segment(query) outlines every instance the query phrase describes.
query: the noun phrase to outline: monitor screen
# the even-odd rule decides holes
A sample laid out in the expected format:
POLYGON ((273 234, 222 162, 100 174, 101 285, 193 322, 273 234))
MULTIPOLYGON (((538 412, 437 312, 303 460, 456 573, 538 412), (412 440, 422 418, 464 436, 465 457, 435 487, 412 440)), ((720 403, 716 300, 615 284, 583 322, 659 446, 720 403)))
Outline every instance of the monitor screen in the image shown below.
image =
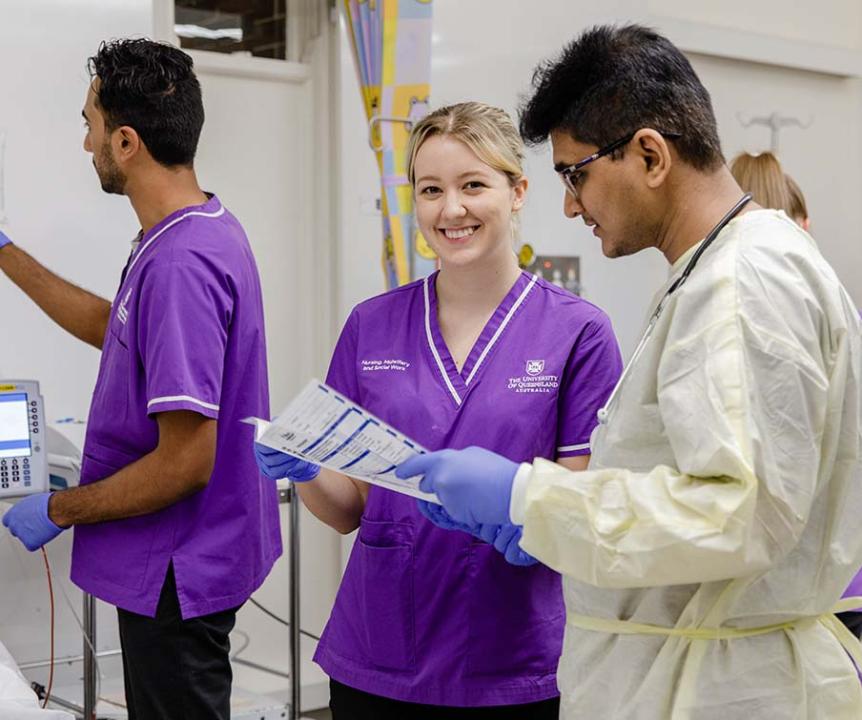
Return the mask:
POLYGON ((27 393, 0 393, 0 458, 19 457, 31 457, 31 449, 28 414, 27 393))

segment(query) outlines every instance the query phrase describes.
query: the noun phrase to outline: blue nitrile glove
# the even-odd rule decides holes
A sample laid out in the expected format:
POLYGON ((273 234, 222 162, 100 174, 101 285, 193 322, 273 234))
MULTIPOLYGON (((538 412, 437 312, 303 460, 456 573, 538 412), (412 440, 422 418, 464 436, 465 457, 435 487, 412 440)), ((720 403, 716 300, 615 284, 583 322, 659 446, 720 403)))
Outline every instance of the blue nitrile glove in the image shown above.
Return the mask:
POLYGON ((519 543, 522 536, 522 527, 510 523, 505 525, 489 524, 481 525, 478 533, 473 533, 479 538, 489 544, 494 546, 496 550, 500 552, 510 564, 521 566, 529 566, 537 563, 538 561, 520 548, 519 543))
POLYGON ((506 560, 511 564, 519 566, 529 566, 539 562, 520 548, 519 543, 522 536, 522 527, 512 524, 503 525, 491 524, 484 524, 476 526, 471 526, 455 521, 441 505, 422 500, 417 500, 420 513, 437 526, 446 530, 458 530, 468 533, 490 545, 494 546, 497 551, 504 555, 506 560))
POLYGON ((465 532, 472 535, 477 535, 478 527, 469 525, 455 521, 446 511, 441 505, 423 500, 417 500, 419 510, 421 514, 438 527, 447 530, 457 530, 465 532))
POLYGON ((275 480, 283 478, 288 478, 295 482, 303 482, 315 479, 320 474, 320 466, 255 442, 254 447, 255 458, 261 473, 270 479, 275 480))
POLYGON ((522 527, 514 524, 507 524, 500 527, 494 542, 495 549, 504 555, 507 562, 513 565, 520 566, 528 566, 536 564, 538 561, 522 549, 519 544, 522 537, 522 527))
POLYGON ((11 239, 0 230, 0 249, 7 245, 12 243, 11 239))
POLYGON ((474 535, 489 545, 494 545, 500 530, 501 526, 497 524, 483 524, 479 526, 479 532, 474 535))
POLYGON ((414 456, 397 467, 396 474, 401 479, 424 475, 419 486, 422 491, 436 494, 445 509, 454 520, 472 526, 489 523, 502 525, 510 523, 509 508, 513 480, 518 469, 517 464, 499 455, 479 447, 470 447, 463 450, 445 450, 414 456))
POLYGON ((12 535, 18 538, 29 551, 35 551, 52 540, 65 529, 58 526, 51 520, 48 514, 48 506, 51 493, 47 492, 27 497, 16 503, 3 517, 2 522, 9 530, 12 535))

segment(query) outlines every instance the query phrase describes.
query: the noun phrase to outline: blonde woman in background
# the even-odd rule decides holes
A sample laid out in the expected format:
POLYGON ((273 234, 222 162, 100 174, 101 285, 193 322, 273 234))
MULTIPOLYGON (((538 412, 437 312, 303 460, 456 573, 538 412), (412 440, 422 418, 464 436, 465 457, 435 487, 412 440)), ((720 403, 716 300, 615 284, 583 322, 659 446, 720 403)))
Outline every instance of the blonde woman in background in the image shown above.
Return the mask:
POLYGON ((804 197, 797 183, 784 172, 778 158, 769 151, 756 154, 741 153, 732 161, 730 167, 732 175, 743 190, 752 194, 754 201, 763 207, 782 210, 807 232, 810 222, 804 197))
POLYGON ((765 208, 784 210, 788 216, 793 217, 791 195, 785 175, 779 161, 775 155, 770 152, 763 152, 758 154, 742 153, 735 158, 730 165, 731 173, 743 191, 751 193, 755 202, 765 208))

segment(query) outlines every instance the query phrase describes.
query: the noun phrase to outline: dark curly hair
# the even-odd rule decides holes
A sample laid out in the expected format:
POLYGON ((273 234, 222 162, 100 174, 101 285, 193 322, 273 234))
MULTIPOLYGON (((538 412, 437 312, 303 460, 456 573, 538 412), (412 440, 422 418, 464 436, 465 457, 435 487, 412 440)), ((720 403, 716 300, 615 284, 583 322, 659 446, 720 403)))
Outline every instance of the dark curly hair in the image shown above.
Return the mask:
POLYGON ((188 54, 170 45, 146 39, 122 39, 102 43, 96 55, 88 59, 88 68, 91 78, 99 77, 97 101, 109 131, 125 125, 136 131, 154 159, 164 166, 192 166, 204 120, 201 88, 193 70, 193 62, 188 54))
POLYGON ((623 26, 597 26, 586 31, 566 47, 556 60, 543 62, 536 70, 532 79, 533 94, 523 102, 520 111, 520 131, 526 142, 535 145, 544 142, 552 131, 562 130, 581 141, 601 147, 645 127, 665 133, 678 133, 682 137, 673 141, 681 159, 699 170, 711 170, 724 162, 710 97, 685 56, 666 38, 646 27, 632 24, 623 26))

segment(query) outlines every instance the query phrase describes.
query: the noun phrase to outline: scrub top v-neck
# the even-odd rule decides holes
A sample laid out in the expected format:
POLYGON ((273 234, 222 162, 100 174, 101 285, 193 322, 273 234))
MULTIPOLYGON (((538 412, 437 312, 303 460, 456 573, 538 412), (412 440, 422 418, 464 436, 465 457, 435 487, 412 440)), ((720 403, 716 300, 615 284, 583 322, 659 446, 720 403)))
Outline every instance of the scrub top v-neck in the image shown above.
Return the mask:
POLYGON ((459 371, 444 340, 439 324, 436 284, 438 272, 424 279, 423 286, 428 347, 440 372, 443 381, 457 405, 461 405, 469 390, 470 385, 475 379, 511 320, 534 287, 538 277, 522 272, 487 322, 468 355, 462 367, 459 371))

